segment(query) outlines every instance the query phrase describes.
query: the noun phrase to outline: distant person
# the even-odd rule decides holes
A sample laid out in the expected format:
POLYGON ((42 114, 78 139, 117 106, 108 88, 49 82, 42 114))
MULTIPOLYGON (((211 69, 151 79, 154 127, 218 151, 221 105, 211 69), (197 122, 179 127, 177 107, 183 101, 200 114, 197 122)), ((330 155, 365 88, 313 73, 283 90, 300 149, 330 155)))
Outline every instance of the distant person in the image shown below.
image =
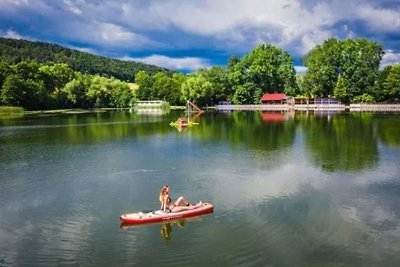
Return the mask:
POLYGON ((179 197, 173 204, 171 198, 169 194, 170 190, 168 185, 164 185, 161 190, 160 192, 159 199, 161 205, 160 209, 165 212, 177 212, 181 211, 194 209, 202 205, 201 200, 198 204, 194 205, 190 204, 183 196, 179 197))

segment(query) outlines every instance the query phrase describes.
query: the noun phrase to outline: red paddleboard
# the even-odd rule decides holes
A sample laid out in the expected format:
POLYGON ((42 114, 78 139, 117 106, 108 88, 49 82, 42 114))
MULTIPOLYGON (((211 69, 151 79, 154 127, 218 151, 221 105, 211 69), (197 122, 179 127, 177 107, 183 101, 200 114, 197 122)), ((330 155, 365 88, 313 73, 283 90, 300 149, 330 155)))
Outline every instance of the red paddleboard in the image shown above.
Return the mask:
POLYGON ((160 222, 179 219, 182 218, 186 218, 214 212, 213 211, 213 205, 207 203, 203 203, 198 207, 188 210, 177 212, 164 212, 160 210, 153 211, 147 212, 139 212, 127 214, 120 215, 120 221, 131 224, 142 224, 149 223, 160 222))

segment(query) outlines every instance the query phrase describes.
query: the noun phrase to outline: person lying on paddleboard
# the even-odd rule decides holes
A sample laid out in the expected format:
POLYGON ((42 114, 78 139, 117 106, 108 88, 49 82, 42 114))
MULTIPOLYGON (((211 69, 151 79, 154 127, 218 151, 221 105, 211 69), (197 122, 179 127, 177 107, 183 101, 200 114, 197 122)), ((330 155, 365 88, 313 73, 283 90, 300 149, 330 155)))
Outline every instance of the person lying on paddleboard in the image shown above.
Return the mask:
POLYGON ((202 205, 201 201, 197 204, 196 205, 192 205, 183 197, 182 196, 177 199, 173 204, 172 200, 169 195, 170 190, 168 185, 164 185, 161 190, 160 192, 159 199, 161 206, 160 210, 162 210, 165 212, 177 212, 181 211, 194 209, 202 205))

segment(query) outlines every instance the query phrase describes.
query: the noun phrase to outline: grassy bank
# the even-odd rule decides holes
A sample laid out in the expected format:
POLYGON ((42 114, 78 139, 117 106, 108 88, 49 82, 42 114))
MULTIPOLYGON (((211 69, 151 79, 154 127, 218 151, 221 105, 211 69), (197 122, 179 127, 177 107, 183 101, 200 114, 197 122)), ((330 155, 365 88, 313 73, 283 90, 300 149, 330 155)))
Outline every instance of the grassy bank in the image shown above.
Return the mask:
POLYGON ((18 113, 16 114, 24 113, 24 109, 21 107, 5 106, 0 106, 0 114, 13 114, 18 113))

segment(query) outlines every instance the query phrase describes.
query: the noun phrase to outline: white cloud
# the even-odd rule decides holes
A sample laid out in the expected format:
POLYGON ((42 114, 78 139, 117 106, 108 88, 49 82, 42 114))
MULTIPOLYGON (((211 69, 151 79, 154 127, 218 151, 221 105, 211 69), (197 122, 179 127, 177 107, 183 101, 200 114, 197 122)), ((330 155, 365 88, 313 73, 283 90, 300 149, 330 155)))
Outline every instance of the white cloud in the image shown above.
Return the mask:
MULTIPOLYGON (((219 40, 219 46, 227 46, 234 47, 233 43, 237 43, 241 46, 252 47, 261 42, 270 42, 284 47, 288 47, 295 41, 300 39, 306 34, 314 32, 323 33, 323 37, 330 36, 330 32, 326 33, 319 29, 320 26, 330 25, 335 22, 334 17, 329 11, 329 7, 324 5, 318 5, 312 10, 306 10, 301 8, 297 0, 276 1, 254 0, 250 1, 232 0, 234 1, 223 0, 221 1, 187 1, 183 2, 175 1, 152 2, 147 11, 146 21, 151 19, 151 21, 162 21, 166 25, 171 25, 187 33, 205 37, 212 37, 219 40)), ((136 23, 141 20, 140 16, 133 16, 132 22, 136 23)), ((305 43, 306 49, 309 49, 309 43, 305 43)), ((155 25, 153 22, 150 27, 155 25)))
POLYGON ((27 0, 5 0, 6 3, 9 3, 17 6, 26 5, 30 2, 27 0))
POLYGON ((19 34, 16 32, 12 30, 9 30, 5 32, 6 33, 2 35, 2 37, 14 39, 23 39, 23 37, 19 34))
POLYGON ((400 25, 400 10, 390 9, 378 9, 371 6, 363 6, 356 10, 360 18, 368 22, 368 25, 375 30, 381 30, 385 32, 390 31, 399 31, 400 25))
MULTIPOLYGON (((69 0, 58 1, 46 0, 35 1, 25 0, 1 0, 0 5, 0 15, 10 15, 0 21, 2 23, 13 19, 22 25, 26 24, 24 31, 40 29, 40 35, 49 39, 62 40, 62 42, 80 42, 99 47, 103 50, 119 48, 123 48, 122 53, 146 49, 163 48, 179 50, 201 49, 222 51, 232 53, 246 53, 260 43, 271 43, 296 56, 302 55, 328 38, 360 37, 364 35, 357 26, 361 23, 370 27, 361 29, 371 35, 381 35, 387 32, 398 33, 400 26, 400 10, 393 7, 393 1, 351 0, 346 1, 338 0, 325 1, 309 0, 250 0, 246 1, 238 0, 206 0, 202 1, 190 0, 183 1, 179 0, 162 1, 158 0, 138 1, 103 1, 69 0)), ((4 28, 14 28, 11 23, 4 28)), ((34 36, 31 32, 27 34, 34 36)))
POLYGON ((15 39, 20 40, 21 39, 33 41, 37 41, 36 39, 29 36, 23 35, 22 35, 16 31, 12 30, 6 30, 4 33, 0 28, 0 36, 6 38, 15 39))
POLYGON ((145 36, 134 32, 117 24, 98 22, 92 22, 84 25, 80 25, 74 21, 65 23, 64 27, 66 30, 62 33, 64 38, 67 40, 82 42, 93 45, 104 47, 111 49, 121 48, 126 49, 139 49, 147 46, 158 47, 158 43, 151 40, 145 36), (73 35, 69 34, 73 31, 73 35))
POLYGON ((396 63, 400 64, 400 52, 396 52, 392 50, 386 50, 384 55, 381 61, 380 67, 383 68, 389 65, 395 64, 396 63))
POLYGON ((64 0, 64 2, 66 10, 67 10, 72 13, 77 15, 81 15, 83 13, 81 9, 75 5, 72 1, 68 0, 64 0))
POLYGON ((150 56, 141 58, 127 57, 121 58, 124 60, 129 60, 142 62, 148 64, 156 65, 170 69, 195 71, 201 68, 207 68, 212 65, 206 59, 195 57, 189 57, 177 58, 169 57, 162 55, 154 55, 156 54, 150 56))
POLYGON ((296 73, 302 73, 300 74, 305 73, 306 73, 307 69, 307 67, 303 66, 294 66, 294 67, 296 71, 296 73))

